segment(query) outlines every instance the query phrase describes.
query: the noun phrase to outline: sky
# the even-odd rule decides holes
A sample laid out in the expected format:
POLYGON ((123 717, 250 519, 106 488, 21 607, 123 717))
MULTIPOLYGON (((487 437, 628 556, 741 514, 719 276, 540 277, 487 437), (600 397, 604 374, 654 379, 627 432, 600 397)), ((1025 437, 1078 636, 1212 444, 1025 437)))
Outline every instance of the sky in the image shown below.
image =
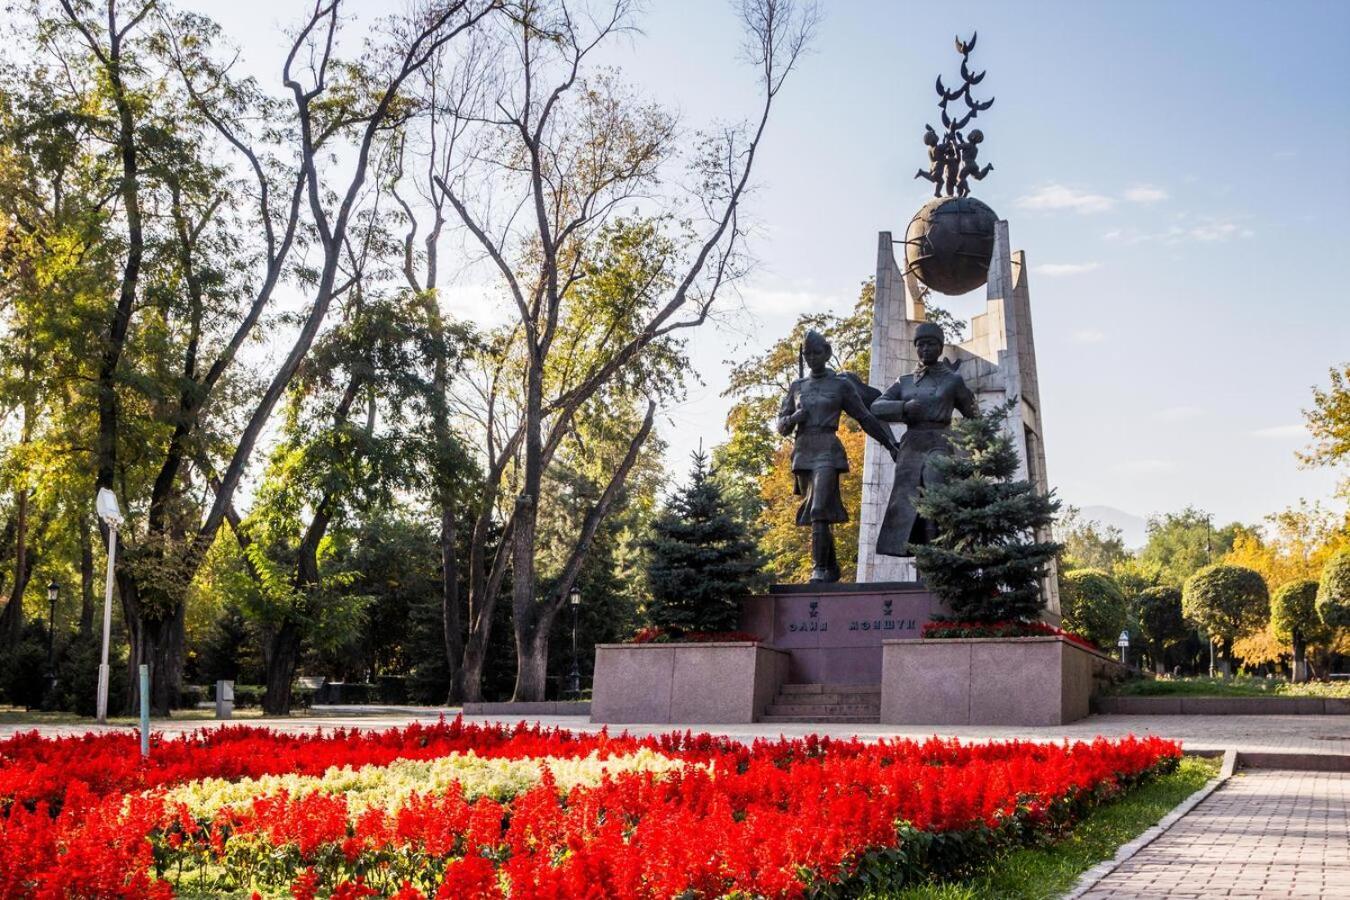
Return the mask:
MULTIPOLYGON (((697 381, 660 424, 673 474, 683 478, 692 449, 724 440, 726 370, 786 333, 800 312, 848 310, 862 281, 874 273, 877 232, 900 232, 932 189, 911 176, 925 162, 923 124, 936 121, 934 78, 960 83, 953 35, 980 32, 972 64, 989 72, 976 95, 997 101, 978 121, 986 136, 980 158, 996 168, 973 192, 1008 220, 1013 246, 1027 253, 1050 481, 1064 501, 1079 506, 1109 506, 1141 517, 1194 504, 1223 520, 1254 522, 1301 499, 1329 500, 1337 474, 1299 468, 1294 453, 1308 443, 1301 412, 1332 366, 1350 361, 1350 303, 1344 290, 1350 246, 1350 2, 1281 1, 1002 2, 915 3, 826 0, 814 48, 781 93, 746 208, 755 226, 750 247, 757 261, 721 322, 700 329, 689 345, 697 381)), ((737 55, 739 36, 730 0, 650 0, 639 20, 642 31, 613 45, 604 58, 649 96, 677 110, 687 130, 753 114, 756 100, 752 74, 737 55)), ((253 72, 275 79, 289 26, 306 5, 298 0, 198 0, 186 4, 220 20, 253 72)), ((481 292, 468 276, 448 297, 468 315, 483 316, 481 292)), ((984 309, 982 290, 938 301, 965 318, 984 309)), ((389 1, 357 0, 352 8, 373 15, 393 9, 389 1)))

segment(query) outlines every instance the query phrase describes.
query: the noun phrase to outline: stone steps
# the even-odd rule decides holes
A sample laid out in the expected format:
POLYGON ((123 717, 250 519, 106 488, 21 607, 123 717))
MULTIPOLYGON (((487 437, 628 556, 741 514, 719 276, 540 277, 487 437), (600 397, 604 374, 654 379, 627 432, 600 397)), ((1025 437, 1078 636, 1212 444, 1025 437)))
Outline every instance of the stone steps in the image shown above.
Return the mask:
POLYGON ((779 689, 779 694, 806 695, 826 693, 845 694, 880 694, 880 686, 865 684, 837 684, 805 683, 803 684, 783 684, 779 689))
POLYGON ((880 685, 832 684, 786 684, 781 687, 778 695, 760 720, 767 723, 799 723, 803 722, 852 724, 878 723, 880 715, 880 685))
POLYGON ((816 704, 774 703, 767 707, 766 714, 770 716, 803 716, 833 719, 842 716, 879 716, 880 709, 879 705, 852 703, 854 704, 816 704))
POLYGON ((821 724, 876 724, 879 720, 879 715, 861 716, 841 716, 824 718, 815 715, 805 716, 779 716, 765 715, 760 718, 759 722, 774 724, 800 723, 821 724))

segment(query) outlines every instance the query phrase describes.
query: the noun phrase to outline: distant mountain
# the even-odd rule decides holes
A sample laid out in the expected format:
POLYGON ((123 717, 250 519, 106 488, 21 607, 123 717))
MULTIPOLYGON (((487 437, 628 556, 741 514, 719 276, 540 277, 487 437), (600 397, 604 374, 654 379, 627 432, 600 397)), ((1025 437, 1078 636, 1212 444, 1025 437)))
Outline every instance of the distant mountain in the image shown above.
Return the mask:
POLYGON ((1130 549, 1139 549, 1147 542, 1146 519, 1111 506, 1096 505, 1080 507, 1081 518, 1096 521, 1108 526, 1113 526, 1121 530, 1125 546, 1130 549))

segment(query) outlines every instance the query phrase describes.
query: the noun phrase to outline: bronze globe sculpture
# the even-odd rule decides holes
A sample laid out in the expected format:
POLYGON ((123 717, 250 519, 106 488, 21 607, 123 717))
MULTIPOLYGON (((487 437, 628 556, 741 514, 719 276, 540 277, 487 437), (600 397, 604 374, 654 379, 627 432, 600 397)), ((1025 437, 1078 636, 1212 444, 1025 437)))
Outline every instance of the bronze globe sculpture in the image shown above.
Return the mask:
POLYGON ((923 142, 928 149, 929 169, 919 169, 914 177, 934 184, 934 198, 922 206, 909 223, 905 237, 907 272, 913 272, 924 285, 938 293, 960 295, 985 284, 993 250, 997 217, 989 206, 970 196, 970 180, 982 181, 994 167, 979 164, 979 151, 985 135, 978 127, 964 131, 982 112, 986 112, 995 100, 977 101, 971 91, 985 79, 986 72, 975 73, 970 66, 970 55, 976 44, 977 34, 967 40, 955 39, 955 48, 961 56, 961 86, 955 90, 947 89, 939 75, 935 84, 944 132, 940 134, 930 125, 926 127, 923 142))
POLYGON ((942 294, 959 295, 985 284, 993 251, 997 215, 988 205, 973 197, 934 197, 920 208, 908 225, 905 241, 907 269, 915 274, 923 284, 942 294))

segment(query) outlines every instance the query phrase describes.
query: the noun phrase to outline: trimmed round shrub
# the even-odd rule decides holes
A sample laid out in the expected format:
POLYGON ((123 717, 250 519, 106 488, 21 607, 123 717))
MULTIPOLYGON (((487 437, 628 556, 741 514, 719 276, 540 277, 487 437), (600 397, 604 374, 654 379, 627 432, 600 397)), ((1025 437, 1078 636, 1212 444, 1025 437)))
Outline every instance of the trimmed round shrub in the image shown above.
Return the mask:
POLYGON ((1328 631, 1317 611, 1316 600, 1319 588, 1318 582, 1311 580, 1297 580, 1283 585, 1271 596, 1271 625, 1277 638, 1286 643, 1317 643, 1329 637, 1328 631))
POLYGON ((1062 623, 1067 630, 1084 636, 1103 647, 1114 647, 1120 632, 1125 626, 1127 618, 1127 606, 1125 597, 1116 581, 1105 571, 1098 569, 1078 569, 1064 573, 1059 580, 1062 623))
POLYGON ((1217 564, 1200 569, 1186 581, 1182 591, 1183 614, 1203 629, 1213 639, 1222 643, 1228 652, 1234 640, 1265 625, 1270 615, 1270 601, 1267 586, 1259 573, 1246 567, 1217 564))
POLYGON ((1185 639, 1191 630, 1183 615, 1181 590, 1170 586, 1156 586, 1141 591, 1134 601, 1135 614, 1142 636, 1156 659, 1160 661, 1165 648, 1185 639))
POLYGON ((1335 628, 1350 626, 1350 547, 1340 551, 1328 561, 1323 570, 1316 598, 1316 607, 1321 620, 1328 626, 1335 628))

